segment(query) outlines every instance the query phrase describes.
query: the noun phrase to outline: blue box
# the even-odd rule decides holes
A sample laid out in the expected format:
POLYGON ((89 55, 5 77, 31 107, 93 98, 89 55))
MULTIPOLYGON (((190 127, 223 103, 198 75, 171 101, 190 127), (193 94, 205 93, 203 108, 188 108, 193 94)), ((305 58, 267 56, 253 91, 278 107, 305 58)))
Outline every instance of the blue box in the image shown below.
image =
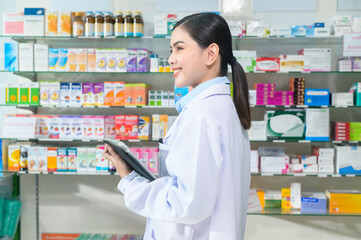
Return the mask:
POLYGON ((4 43, 4 70, 9 71, 17 71, 18 69, 18 60, 17 55, 18 51, 18 47, 16 43, 4 43))
POLYGON ((306 34, 306 30, 304 26, 302 25, 292 25, 291 28, 291 35, 294 36, 305 36, 306 34))
POLYGON ((308 36, 314 36, 314 26, 312 25, 304 25, 304 26, 306 33, 305 35, 308 36))
POLYGON ((310 106, 329 106, 330 102, 330 93, 329 89, 305 89, 305 95, 304 104, 310 106))
POLYGON ((317 28, 315 27, 320 28, 324 28, 325 27, 325 23, 323 22, 317 22, 319 23, 314 23, 314 27, 317 28))
POLYGON ((175 103, 176 103, 189 92, 189 87, 177 88, 175 85, 174 89, 175 93, 175 103))
POLYGON ((301 199, 301 213, 311 213, 326 214, 327 212, 327 199, 324 193, 303 193, 301 199))

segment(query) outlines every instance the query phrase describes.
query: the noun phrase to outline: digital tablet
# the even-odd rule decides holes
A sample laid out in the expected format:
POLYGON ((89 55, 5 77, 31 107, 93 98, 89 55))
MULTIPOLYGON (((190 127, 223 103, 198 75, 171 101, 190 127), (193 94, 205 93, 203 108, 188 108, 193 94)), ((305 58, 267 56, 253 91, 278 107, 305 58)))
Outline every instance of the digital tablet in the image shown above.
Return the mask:
POLYGON ((103 141, 107 144, 109 144, 121 157, 123 159, 129 164, 131 168, 137 172, 140 175, 152 181, 156 179, 155 175, 138 160, 132 153, 127 145, 120 141, 111 139, 104 139, 103 141))

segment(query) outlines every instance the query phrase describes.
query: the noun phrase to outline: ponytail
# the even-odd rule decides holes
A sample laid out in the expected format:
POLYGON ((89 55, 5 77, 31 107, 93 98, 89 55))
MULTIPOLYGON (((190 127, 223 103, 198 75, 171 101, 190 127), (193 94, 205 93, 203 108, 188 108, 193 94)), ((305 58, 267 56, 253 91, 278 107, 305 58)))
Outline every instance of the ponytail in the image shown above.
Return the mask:
POLYGON ((246 130, 250 128, 251 126, 251 118, 249 102, 249 97, 248 84, 247 80, 246 75, 242 67, 234 57, 230 60, 230 64, 232 69, 233 92, 233 98, 237 113, 242 125, 246 130))

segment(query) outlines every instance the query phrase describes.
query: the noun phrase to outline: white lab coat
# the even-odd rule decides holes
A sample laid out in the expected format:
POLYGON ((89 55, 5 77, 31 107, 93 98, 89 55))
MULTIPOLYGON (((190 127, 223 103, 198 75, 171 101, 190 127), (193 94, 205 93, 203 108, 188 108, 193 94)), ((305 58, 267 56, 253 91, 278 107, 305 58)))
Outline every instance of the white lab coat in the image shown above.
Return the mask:
POLYGON ((144 239, 171 240, 184 240, 188 239, 207 240, 241 240, 244 236, 250 181, 250 146, 247 133, 242 127, 233 102, 230 96, 230 86, 226 84, 216 84, 206 89, 193 99, 182 111, 168 132, 162 144, 160 144, 161 166, 162 175, 169 174, 151 182, 140 176, 134 171, 121 180, 118 186, 119 190, 123 192, 126 205, 129 209, 138 214, 148 218, 144 239))

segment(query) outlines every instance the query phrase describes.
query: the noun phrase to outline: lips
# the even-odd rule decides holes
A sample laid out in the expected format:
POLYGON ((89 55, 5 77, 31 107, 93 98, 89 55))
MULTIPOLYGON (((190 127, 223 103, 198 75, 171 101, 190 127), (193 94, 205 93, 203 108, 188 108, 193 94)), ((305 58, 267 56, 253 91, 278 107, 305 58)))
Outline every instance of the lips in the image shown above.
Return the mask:
POLYGON ((173 76, 176 77, 180 74, 181 70, 181 68, 172 68, 172 69, 174 72, 173 76))

